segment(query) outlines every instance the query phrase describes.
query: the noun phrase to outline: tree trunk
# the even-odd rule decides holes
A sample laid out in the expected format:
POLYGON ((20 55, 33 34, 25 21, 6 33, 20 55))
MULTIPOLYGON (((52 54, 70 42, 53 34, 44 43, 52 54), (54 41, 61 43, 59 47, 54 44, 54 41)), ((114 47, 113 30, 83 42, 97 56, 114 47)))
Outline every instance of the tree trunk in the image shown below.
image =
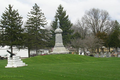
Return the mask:
POLYGON ((28 46, 28 57, 30 57, 30 48, 28 46))
POLYGON ((37 53, 38 49, 36 45, 36 55, 38 55, 38 51, 37 53))
POLYGON ((99 54, 99 47, 97 47, 97 51, 99 54))
POLYGON ((13 46, 11 44, 11 53, 13 53, 13 46))
POLYGON ((116 46, 115 49, 116 53, 118 51, 116 46))
POLYGON ((79 48, 77 48, 77 53, 79 56, 79 48))
POLYGON ((110 46, 109 48, 109 53, 110 51, 110 46))

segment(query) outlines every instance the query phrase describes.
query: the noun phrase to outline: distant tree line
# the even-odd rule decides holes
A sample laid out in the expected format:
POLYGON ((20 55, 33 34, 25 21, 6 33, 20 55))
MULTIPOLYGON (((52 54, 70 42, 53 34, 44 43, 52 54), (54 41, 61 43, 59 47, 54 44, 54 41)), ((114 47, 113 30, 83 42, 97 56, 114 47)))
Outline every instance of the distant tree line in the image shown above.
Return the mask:
POLYGON ((63 5, 59 5, 53 20, 50 26, 51 27, 50 30, 45 29, 41 28, 46 26, 44 25, 47 25, 47 21, 45 16, 44 14, 38 5, 37 6, 36 2, 29 13, 28 11, 27 20, 24 26, 23 24, 22 17, 18 12, 18 10, 13 9, 13 6, 11 5, 8 6, 2 15, 0 21, 0 45, 3 46, 7 45, 10 46, 11 52, 13 52, 13 46, 15 46, 19 48, 19 49, 27 47, 29 56, 30 56, 30 50, 34 49, 35 50, 37 55, 39 49, 42 48, 50 48, 54 47, 55 41, 55 35, 54 31, 57 27, 57 22, 59 19, 60 23, 60 27, 63 31, 63 42, 65 46, 70 47, 72 46, 78 50, 80 48, 85 48, 90 49, 94 52, 97 49, 99 53, 99 48, 103 47, 101 46, 109 47, 107 48, 113 47, 117 49, 117 47, 120 47, 120 26, 118 22, 117 21, 113 21, 111 20, 108 12, 107 11, 93 8, 86 12, 84 16, 74 24, 69 20, 69 16, 66 13, 66 12, 62 6, 63 5))
POLYGON ((85 14, 80 21, 79 19, 76 24, 73 25, 72 29, 74 29, 74 36, 75 36, 71 41, 71 45, 72 45, 77 48, 83 48, 84 51, 85 47, 87 49, 91 49, 92 52, 95 52, 96 48, 98 53, 99 52, 99 48, 103 48, 101 47, 104 46, 110 49, 108 50, 110 51, 111 46, 112 48, 116 48, 116 52, 118 47, 120 47, 120 24, 116 21, 118 20, 113 21, 111 20, 108 12, 107 11, 93 8, 88 11, 87 10, 85 14), (76 39, 79 42, 79 43, 76 43, 76 39), (77 45, 79 44, 79 46, 77 45))

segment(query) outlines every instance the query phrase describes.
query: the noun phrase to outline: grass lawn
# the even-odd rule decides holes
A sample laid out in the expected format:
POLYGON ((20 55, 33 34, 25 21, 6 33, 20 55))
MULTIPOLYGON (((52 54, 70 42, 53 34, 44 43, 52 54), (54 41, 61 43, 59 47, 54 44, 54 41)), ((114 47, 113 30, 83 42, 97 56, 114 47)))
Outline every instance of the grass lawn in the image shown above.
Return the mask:
POLYGON ((0 60, 0 80, 120 80, 120 58, 97 58, 86 56, 82 56, 70 54, 61 54, 57 55, 50 55, 38 56, 30 58, 24 59, 23 60, 28 66, 16 68, 5 68, 5 67, 7 64, 7 60, 0 60))

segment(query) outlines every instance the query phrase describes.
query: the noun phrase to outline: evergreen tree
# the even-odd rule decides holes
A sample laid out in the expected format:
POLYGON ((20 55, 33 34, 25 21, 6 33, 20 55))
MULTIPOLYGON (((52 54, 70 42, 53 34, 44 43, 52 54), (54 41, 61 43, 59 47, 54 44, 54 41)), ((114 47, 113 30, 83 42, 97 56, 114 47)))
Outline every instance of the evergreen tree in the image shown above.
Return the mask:
POLYGON ((107 39, 109 39, 107 44, 108 44, 109 47, 114 47, 115 48, 120 47, 120 38, 119 40, 120 34, 120 26, 118 22, 116 20, 115 22, 113 32, 111 33, 110 38, 107 39))
POLYGON ((46 19, 44 15, 44 13, 42 13, 42 11, 36 3, 35 4, 31 10, 28 14, 27 17, 28 15, 28 20, 27 20, 25 28, 26 28, 27 35, 26 42, 27 40, 26 45, 28 48, 30 54, 30 49, 36 49, 36 53, 37 55, 37 51, 39 48, 43 48, 46 44, 47 40, 46 42, 46 30, 40 28, 43 27, 47 24, 46 19))
POLYGON ((73 32, 73 30, 71 28, 72 24, 69 19, 68 17, 70 16, 66 15, 66 11, 63 9, 62 5, 59 5, 58 9, 57 10, 56 14, 54 18, 56 19, 53 21, 51 27, 52 25, 52 30, 51 31, 52 33, 51 44, 52 42, 51 47, 55 46, 54 45, 55 41, 55 33, 54 32, 57 27, 57 22, 59 18, 60 26, 60 27, 63 31, 62 36, 63 34, 63 42, 65 46, 66 44, 70 43, 70 40, 72 36, 73 32))
POLYGON ((3 40, 4 42, 3 38, 3 34, 4 30, 1 25, 0 23, 0 46, 4 46, 3 40))
POLYGON ((103 45, 106 46, 107 38, 108 36, 106 32, 100 32, 99 30, 98 34, 97 32, 95 36, 97 37, 97 38, 102 40, 103 41, 103 45))
POLYGON ((5 30, 4 34, 2 34, 2 37, 3 41, 2 41, 5 45, 9 45, 11 49, 11 52, 13 52, 13 46, 19 46, 23 44, 22 33, 23 31, 22 26, 21 28, 23 22, 22 21, 22 17, 19 15, 18 10, 14 10, 13 7, 14 6, 9 5, 8 9, 7 7, 6 9, 2 15, 1 18, 2 16, 1 22, 0 20, 2 29, 4 28, 5 30))

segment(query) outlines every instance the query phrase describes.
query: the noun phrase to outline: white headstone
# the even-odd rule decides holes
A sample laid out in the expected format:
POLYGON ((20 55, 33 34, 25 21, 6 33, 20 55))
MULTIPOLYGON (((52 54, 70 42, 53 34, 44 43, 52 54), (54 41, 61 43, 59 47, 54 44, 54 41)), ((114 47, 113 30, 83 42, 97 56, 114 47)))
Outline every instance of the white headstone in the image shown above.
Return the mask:
POLYGON ((100 54, 100 57, 104 57, 104 55, 102 51, 100 54))
POLYGON ((84 55, 84 52, 82 52, 82 55, 84 55))
POLYGON ((18 67, 27 66, 27 64, 23 63, 23 62, 20 58, 19 56, 15 56, 15 55, 12 57, 8 57, 8 62, 7 66, 4 67, 7 68, 14 68, 18 67))
POLYGON ((120 54, 117 56, 120 57, 120 54))

